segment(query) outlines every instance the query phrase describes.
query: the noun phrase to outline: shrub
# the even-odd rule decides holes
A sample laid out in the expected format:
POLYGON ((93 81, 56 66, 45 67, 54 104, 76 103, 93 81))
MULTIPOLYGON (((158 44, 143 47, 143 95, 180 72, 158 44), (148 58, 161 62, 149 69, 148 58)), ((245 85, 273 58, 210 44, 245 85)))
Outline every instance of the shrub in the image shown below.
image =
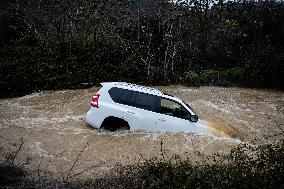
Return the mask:
POLYGON ((228 74, 228 75, 233 77, 236 78, 241 78, 244 71, 243 68, 239 67, 241 66, 235 66, 237 67, 233 67, 226 70, 226 74, 228 74))
POLYGON ((188 71, 184 73, 184 78, 183 76, 185 84, 191 86, 199 86, 200 84, 200 80, 198 74, 197 74, 193 71, 188 71))
MULTIPOLYGON (((1 178, 0 187, 7 188, 13 188, 17 187, 26 188, 51 188, 55 187, 66 188, 154 188, 248 188, 252 189, 265 188, 284 188, 284 182, 283 178, 284 172, 284 140, 281 140, 274 144, 269 144, 260 146, 256 146, 245 144, 240 145, 232 150, 228 155, 218 156, 212 156, 209 160, 210 163, 200 162, 192 163, 189 159, 183 160, 176 156, 169 160, 154 158, 133 165, 123 166, 118 166, 103 178, 96 178, 85 181, 77 179, 73 181, 67 179, 65 183, 59 180, 52 180, 44 177, 42 178, 31 177, 22 167, 12 163, 14 158, 10 161, 0 164, 0 174, 1 178)), ((13 156, 15 158, 20 149, 21 145, 13 156)), ((80 156, 79 153, 74 164, 74 166, 80 156)))
POLYGON ((164 162, 152 160, 146 162, 142 175, 142 182, 143 186, 153 188, 284 188, 284 182, 282 178, 284 174, 284 169, 283 165, 284 161, 284 144, 282 140, 281 142, 273 145, 268 145, 257 147, 252 147, 248 145, 242 145, 233 149, 229 155, 224 157, 212 164, 204 163, 193 164, 188 160, 184 161, 178 160, 173 163, 169 162, 164 162))
POLYGON ((240 67, 241 66, 234 66, 236 67, 229 68, 224 71, 225 76, 228 81, 232 83, 241 83, 243 79, 243 76, 245 72, 245 69, 240 67))
POLYGON ((200 73, 200 79, 203 84, 214 84, 218 79, 218 71, 217 71, 213 69, 204 69, 206 70, 202 70, 200 73))
POLYGON ((4 163, 0 164, 0 178, 1 176, 0 183, 0 187, 7 186, 5 187, 10 187, 15 186, 15 182, 16 183, 20 184, 19 183, 23 182, 27 173, 23 168, 15 165, 10 165, 6 163, 6 164, 4 163))
POLYGON ((258 147, 253 147, 249 145, 241 145, 233 149, 229 155, 225 156, 221 156, 218 160, 214 156, 211 160, 215 163, 193 163, 189 160, 181 160, 178 156, 168 161, 161 159, 155 158, 148 160, 141 164, 121 167, 115 170, 106 177, 101 179, 95 179, 75 184, 69 185, 73 188, 81 187, 88 188, 167 188, 257 188, 284 188, 284 182, 283 178, 284 172, 284 142, 283 140, 275 144, 266 145, 258 147))

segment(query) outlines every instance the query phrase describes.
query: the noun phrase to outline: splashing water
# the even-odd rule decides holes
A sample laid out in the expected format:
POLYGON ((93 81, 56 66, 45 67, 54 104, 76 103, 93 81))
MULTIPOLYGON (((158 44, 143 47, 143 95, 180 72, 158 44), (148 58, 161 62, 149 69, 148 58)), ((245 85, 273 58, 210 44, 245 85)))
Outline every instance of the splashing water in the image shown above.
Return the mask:
POLYGON ((203 120, 199 120, 196 124, 197 127, 199 128, 197 132, 199 132, 201 134, 208 134, 216 136, 220 136, 221 138, 221 136, 232 137, 227 133, 226 133, 222 130, 217 130, 222 128, 216 126, 218 126, 218 125, 208 122, 210 121, 203 120))

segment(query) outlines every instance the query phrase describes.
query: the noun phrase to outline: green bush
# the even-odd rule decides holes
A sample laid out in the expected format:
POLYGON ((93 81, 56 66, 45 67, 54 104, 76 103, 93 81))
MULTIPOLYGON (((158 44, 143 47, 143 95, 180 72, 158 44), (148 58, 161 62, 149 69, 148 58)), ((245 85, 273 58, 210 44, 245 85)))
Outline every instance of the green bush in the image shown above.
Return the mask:
POLYGON ((241 78, 244 71, 244 69, 239 66, 234 67, 230 68, 225 71, 227 75, 228 75, 235 78, 241 78))
POLYGON ((178 160, 174 163, 168 162, 151 161, 147 162, 142 179, 144 184, 144 186, 154 188, 228 188, 284 188, 284 182, 282 178, 284 174, 284 169, 283 165, 284 161, 284 150, 283 141, 275 145, 267 145, 255 148, 253 148, 247 145, 243 145, 233 149, 229 155, 219 160, 212 164, 200 164, 194 165, 189 161, 182 161, 178 160))
POLYGON ((213 69, 204 69, 206 70, 202 70, 200 73, 200 79, 203 84, 214 84, 218 79, 218 71, 217 71, 213 69))
POLYGON ((239 66, 234 66, 236 67, 229 68, 224 71, 224 76, 225 74, 226 80, 227 80, 231 83, 232 83, 236 84, 241 83, 243 82, 243 78, 245 74, 245 68, 243 68, 239 66))
POLYGON ((197 74, 193 71, 189 71, 185 72, 183 77, 184 81, 185 84, 191 86, 199 86, 200 84, 200 80, 198 74, 197 74))

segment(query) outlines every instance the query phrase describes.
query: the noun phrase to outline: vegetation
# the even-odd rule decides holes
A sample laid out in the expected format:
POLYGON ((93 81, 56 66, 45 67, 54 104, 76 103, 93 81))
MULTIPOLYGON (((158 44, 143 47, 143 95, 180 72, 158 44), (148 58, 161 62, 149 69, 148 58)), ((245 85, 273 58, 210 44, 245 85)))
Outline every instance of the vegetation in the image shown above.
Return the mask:
MULTIPOLYGON (((6 161, 0 165, 0 169, 1 179, 0 186, 13 188, 17 187, 26 188, 56 188, 134 188, 257 188, 284 188, 284 183, 283 179, 284 171, 284 141, 282 140, 274 144, 270 144, 261 146, 241 145, 231 150, 231 153, 225 156, 213 156, 209 158, 207 162, 198 162, 194 163, 189 160, 181 160, 178 156, 168 160, 155 158, 147 160, 143 163, 138 163, 134 165, 119 167, 114 170, 104 178, 96 178, 85 181, 79 179, 75 180, 61 179, 63 180, 51 180, 52 177, 36 177, 42 174, 30 174, 17 164, 6 161)), ((70 170, 74 167, 78 159, 76 159, 70 170)), ((68 177, 69 173, 65 173, 64 178, 68 177)))
POLYGON ((273 87, 284 88, 282 82, 284 55, 284 3, 280 1, 246 1, 180 0, 176 1, 160 0, 149 1, 145 0, 99 0, 95 1, 83 0, 52 0, 47 2, 34 0, 2 0, 0 6, 0 96, 5 97, 21 95, 35 91, 68 88, 78 88, 97 84, 102 81, 125 81, 137 83, 151 84, 184 83, 188 85, 237 85, 253 87, 273 87))
POLYGON ((193 163, 189 160, 183 161, 176 157, 168 161, 157 159, 148 160, 140 165, 124 167, 118 171, 117 177, 113 177, 113 172, 109 177, 98 180, 93 180, 83 183, 84 186, 88 188, 108 188, 111 186, 115 186, 118 188, 284 188, 283 176, 284 150, 283 141, 276 144, 257 147, 252 147, 248 145, 242 145, 233 149, 229 155, 222 157, 216 158, 216 156, 212 157, 213 163, 207 163, 201 162, 197 163, 193 163))

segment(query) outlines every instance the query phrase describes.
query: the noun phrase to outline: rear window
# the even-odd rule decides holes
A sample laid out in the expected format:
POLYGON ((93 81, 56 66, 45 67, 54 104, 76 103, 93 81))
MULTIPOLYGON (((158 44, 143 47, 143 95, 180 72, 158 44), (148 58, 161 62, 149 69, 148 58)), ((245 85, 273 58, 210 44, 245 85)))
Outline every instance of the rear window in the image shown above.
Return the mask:
POLYGON ((112 87, 109 91, 110 96, 114 102, 122 104, 129 105, 131 104, 130 100, 132 95, 133 95, 133 92, 129 90, 125 89, 118 88, 114 87, 113 89, 112 87))
POLYGON ((152 111, 157 111, 159 102, 159 97, 157 96, 145 93, 119 88, 113 87, 115 88, 110 89, 109 92, 110 96, 114 102, 121 104, 127 105, 142 109, 152 111))

